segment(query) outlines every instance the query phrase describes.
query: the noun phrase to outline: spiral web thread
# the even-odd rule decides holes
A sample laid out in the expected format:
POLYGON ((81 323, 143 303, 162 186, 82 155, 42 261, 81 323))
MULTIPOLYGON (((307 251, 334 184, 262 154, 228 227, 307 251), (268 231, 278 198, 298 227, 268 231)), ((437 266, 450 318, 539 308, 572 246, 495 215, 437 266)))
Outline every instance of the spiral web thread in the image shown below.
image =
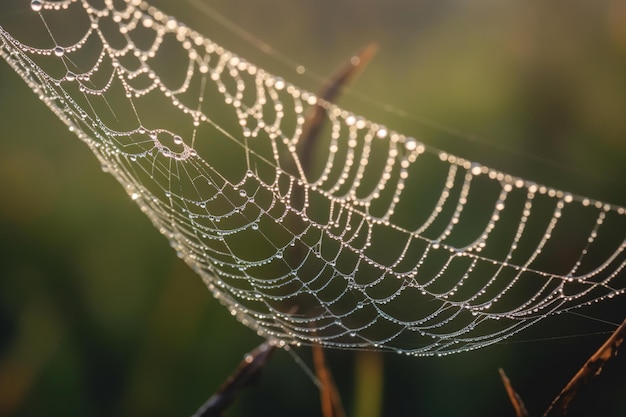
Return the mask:
POLYGON ((430 147, 414 139, 348 112, 244 60, 143 1, 34 0, 30 3, 35 24, 24 27, 41 29, 46 36, 27 42, 0 26, 0 54, 49 108, 92 149, 105 171, 113 175, 183 259, 200 275, 211 291, 241 322, 281 345, 319 343, 326 347, 390 349, 412 355, 438 355, 478 348, 502 340, 545 317, 622 294, 625 286, 626 209, 521 179, 430 147), (313 150, 303 155, 301 139, 308 107, 324 106, 326 121, 313 150))

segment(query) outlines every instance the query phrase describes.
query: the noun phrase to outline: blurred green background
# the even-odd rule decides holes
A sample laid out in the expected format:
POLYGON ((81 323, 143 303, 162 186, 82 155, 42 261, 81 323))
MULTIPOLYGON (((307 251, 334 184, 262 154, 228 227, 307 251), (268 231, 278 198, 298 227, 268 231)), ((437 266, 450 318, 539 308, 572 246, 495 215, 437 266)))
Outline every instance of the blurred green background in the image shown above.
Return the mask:
MULTIPOLYGON (((317 90, 321 78, 329 74, 366 43, 378 41, 378 54, 339 104, 432 145, 516 175, 612 203, 626 206, 626 1, 567 0, 346 0, 286 1, 201 0, 290 59, 307 68, 304 75, 243 39, 187 2, 152 1, 156 5, 218 43, 266 69, 310 90, 317 90), (448 128, 438 129, 427 122, 434 119, 448 128)), ((0 416, 189 416, 214 392, 246 353, 262 341, 213 299, 197 276, 185 266, 112 177, 104 174, 89 150, 46 108, 4 62, 0 70, 0 416)), ((379 415, 410 416, 514 415, 496 371, 503 366, 533 415, 538 415, 615 326, 569 315, 546 321, 509 341, 471 353, 442 358, 409 358, 384 353, 383 405, 379 415)), ((258 387, 247 391, 232 408, 230 416, 321 416, 317 389, 291 357, 280 350, 268 365, 258 387)), ((573 405, 571 415, 626 416, 625 355, 620 355, 599 378, 573 405)), ((378 381, 359 377, 358 353, 343 351, 327 351, 348 415, 356 415, 359 388, 378 381)), ((618 323, 626 316, 623 297, 583 313, 618 323)), ((29 1, 10 0, 0 7, 0 25, 30 13, 29 1)), ((296 351, 310 364, 308 348, 296 351)))

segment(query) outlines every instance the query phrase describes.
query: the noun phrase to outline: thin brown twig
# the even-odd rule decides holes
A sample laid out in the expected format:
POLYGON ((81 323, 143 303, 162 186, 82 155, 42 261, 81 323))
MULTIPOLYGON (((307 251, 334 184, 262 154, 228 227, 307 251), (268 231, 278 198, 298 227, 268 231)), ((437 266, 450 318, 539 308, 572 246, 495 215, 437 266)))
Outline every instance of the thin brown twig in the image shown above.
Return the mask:
POLYGON ((509 379, 502 368, 500 368, 499 371, 502 381, 505 387, 506 391, 515 411, 517 417, 529 417, 529 415, 523 401, 518 393, 514 389, 509 379))
POLYGON ((323 349, 319 344, 312 345, 314 363, 317 377, 321 384, 320 395, 323 417, 345 417, 345 412, 344 412, 340 396, 337 389, 330 371, 326 364, 323 349))
POLYGON ((237 368, 212 397, 208 399, 192 417, 217 417, 222 416, 224 412, 233 402, 241 390, 255 383, 261 371, 270 358, 275 349, 274 345, 266 341, 246 355, 243 361, 239 364, 237 368))
POLYGON ((599 375, 608 361, 617 355, 618 349, 623 342, 626 335, 626 319, 621 324, 605 342, 587 361, 557 396, 550 405, 542 417, 549 417, 566 416, 570 403, 583 387, 587 385, 593 378, 599 375))
POLYGON ((364 48, 351 58, 349 62, 340 67, 323 85, 318 93, 318 102, 308 110, 304 124, 302 133, 298 142, 297 152, 300 160, 300 163, 305 175, 309 175, 310 165, 312 161, 313 151, 326 114, 326 109, 323 103, 330 103, 334 102, 339 94, 346 85, 358 75, 374 56, 378 48, 377 43, 370 43, 364 48))

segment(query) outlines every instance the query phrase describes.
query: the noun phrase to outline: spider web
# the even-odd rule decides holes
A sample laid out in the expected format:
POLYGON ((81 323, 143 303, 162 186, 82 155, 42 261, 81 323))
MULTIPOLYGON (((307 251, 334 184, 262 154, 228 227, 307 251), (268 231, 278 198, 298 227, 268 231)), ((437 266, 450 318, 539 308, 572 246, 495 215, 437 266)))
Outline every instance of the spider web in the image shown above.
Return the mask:
POLYGON ((412 355, 439 355, 479 348, 505 339, 543 318, 624 293, 626 210, 622 207, 579 196, 523 179, 436 149, 382 125, 349 112, 259 68, 141 0, 47 1, 31 1, 33 22, 26 37, 0 26, 0 54, 49 108, 90 147, 106 171, 114 176, 186 263, 198 273, 215 296, 241 322, 281 345, 319 343, 326 347, 389 349, 412 355), (313 147, 303 141, 308 108, 323 108, 324 122, 313 147))

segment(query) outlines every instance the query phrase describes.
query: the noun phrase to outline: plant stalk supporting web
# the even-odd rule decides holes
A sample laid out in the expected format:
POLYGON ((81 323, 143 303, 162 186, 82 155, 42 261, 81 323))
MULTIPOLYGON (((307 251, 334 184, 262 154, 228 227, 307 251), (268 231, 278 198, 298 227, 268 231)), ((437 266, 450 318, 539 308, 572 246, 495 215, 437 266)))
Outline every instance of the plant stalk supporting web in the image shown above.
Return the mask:
POLYGON ((623 294, 626 284, 623 272, 626 262, 626 210, 622 207, 582 197, 523 179, 430 147, 413 138, 345 110, 255 66, 141 0, 109 1, 97 7, 84 0, 47 1, 33 0, 30 5, 48 39, 31 39, 0 27, 0 54, 54 113, 91 148, 105 170, 114 176, 186 263, 200 275, 214 295, 242 322, 278 345, 306 343, 339 348, 389 349, 413 355, 433 355, 464 351, 495 343, 546 317, 623 294), (298 155, 309 107, 324 108, 325 127, 318 133, 320 145, 313 157, 298 155))

